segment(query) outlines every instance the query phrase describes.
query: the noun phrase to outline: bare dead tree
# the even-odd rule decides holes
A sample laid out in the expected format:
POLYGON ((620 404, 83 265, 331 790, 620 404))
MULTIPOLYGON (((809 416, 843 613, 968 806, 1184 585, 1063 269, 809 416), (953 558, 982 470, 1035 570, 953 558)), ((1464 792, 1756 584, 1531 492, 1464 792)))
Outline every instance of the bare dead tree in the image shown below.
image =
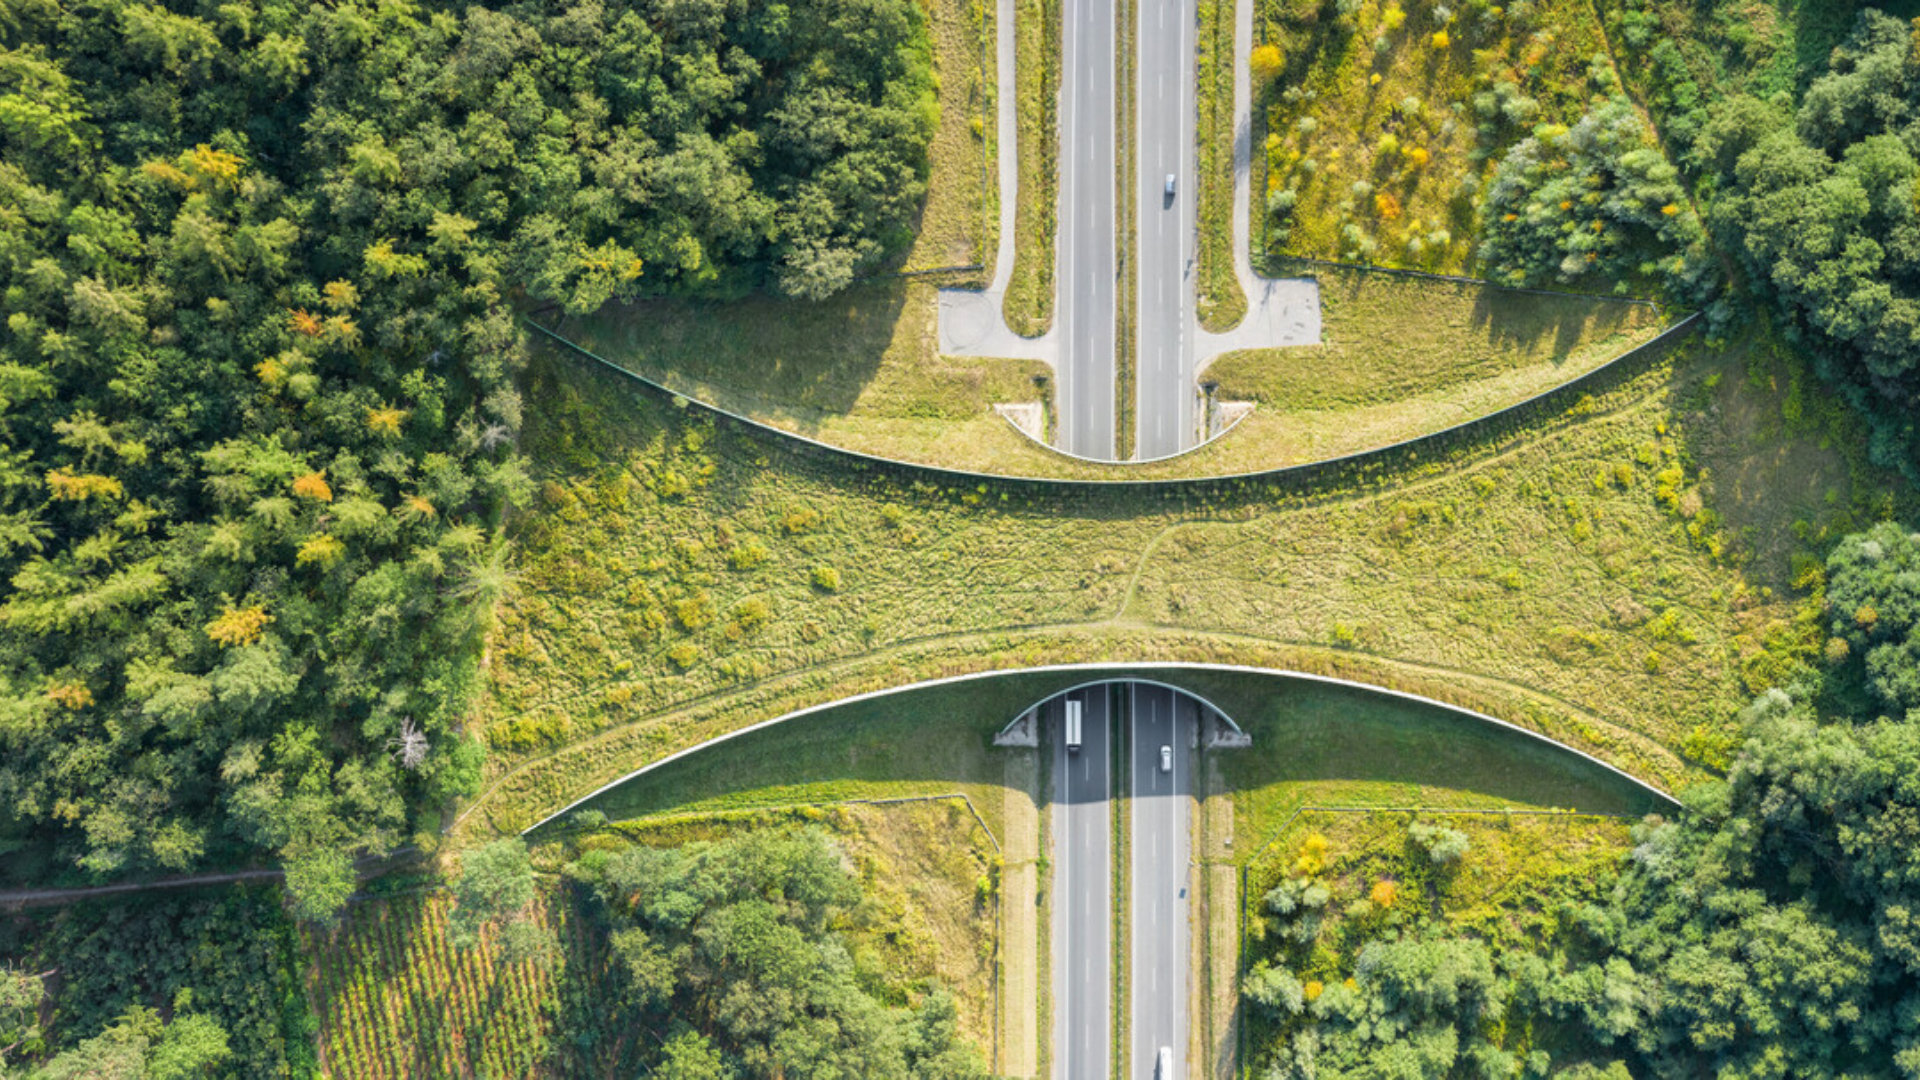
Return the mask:
POLYGON ((430 749, 428 739, 418 728, 410 716, 403 719, 400 733, 388 743, 389 747, 402 767, 410 771, 416 770, 424 762, 430 749))

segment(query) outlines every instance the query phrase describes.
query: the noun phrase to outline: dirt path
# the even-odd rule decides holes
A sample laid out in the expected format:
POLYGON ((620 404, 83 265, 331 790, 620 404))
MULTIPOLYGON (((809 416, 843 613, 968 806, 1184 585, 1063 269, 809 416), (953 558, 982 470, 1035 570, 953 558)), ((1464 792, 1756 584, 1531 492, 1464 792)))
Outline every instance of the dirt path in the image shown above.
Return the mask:
POLYGON ((18 909, 28 907, 57 905, 112 895, 233 883, 257 880, 277 880, 284 876, 284 872, 276 869, 253 870, 191 875, 147 881, 60 889, 39 889, 0 891, 0 908, 18 909))

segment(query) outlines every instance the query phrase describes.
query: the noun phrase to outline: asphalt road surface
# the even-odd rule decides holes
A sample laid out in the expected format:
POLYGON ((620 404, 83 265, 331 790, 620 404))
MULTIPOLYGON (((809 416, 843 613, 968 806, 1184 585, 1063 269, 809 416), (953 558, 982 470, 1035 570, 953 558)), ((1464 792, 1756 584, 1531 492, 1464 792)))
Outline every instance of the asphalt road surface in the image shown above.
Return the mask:
POLYGON ((1195 699, 1158 686, 1132 685, 1130 769, 1131 801, 1132 979, 1132 1053, 1127 1075, 1138 1080, 1173 1080, 1187 1075, 1190 944, 1190 822, 1193 756, 1189 744, 1199 728, 1195 699), (1164 1046, 1172 1049, 1172 1072, 1156 1076, 1157 1050, 1164 1046), (1161 747, 1171 748, 1171 770, 1162 772, 1161 747))
POLYGON ((1113 0, 1067 0, 1062 14, 1063 80, 1060 110, 1059 222, 1056 295, 1059 305, 1060 355, 1056 389, 1057 445, 1071 454, 1102 460, 1115 459, 1116 282, 1115 209, 1115 17, 1113 0))
POLYGON ((1111 925, 1113 917, 1111 848, 1109 691, 1103 686, 1072 692, 1071 696, 1085 701, 1083 747, 1070 753, 1065 747, 1063 697, 1046 706, 1054 742, 1054 963, 1055 1075, 1063 1080, 1107 1080, 1111 1071, 1111 925))
POLYGON ((1196 421, 1194 266, 1196 224, 1195 129, 1196 125, 1194 40, 1198 0, 1156 0, 1139 8, 1137 128, 1138 139, 1137 378, 1135 458, 1161 458, 1191 448, 1197 440, 1196 421), (1166 196, 1166 177, 1176 177, 1175 195, 1166 196))

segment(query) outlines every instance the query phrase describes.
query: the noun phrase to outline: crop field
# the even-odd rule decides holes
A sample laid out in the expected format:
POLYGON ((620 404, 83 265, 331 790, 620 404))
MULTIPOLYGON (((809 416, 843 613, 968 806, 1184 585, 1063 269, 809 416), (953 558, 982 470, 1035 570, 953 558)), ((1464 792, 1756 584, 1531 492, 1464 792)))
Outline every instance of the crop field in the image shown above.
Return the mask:
POLYGON ((1756 338, 1726 351, 1695 344, 1546 423, 1378 475, 1301 490, 1260 482, 1169 494, 976 483, 964 487, 847 466, 700 418, 616 378, 548 358, 531 375, 528 437, 541 494, 513 526, 522 551, 517 589, 499 611, 477 723, 493 748, 487 789, 464 818, 470 826, 520 829, 583 793, 678 748, 798 708, 935 676, 1059 661, 1215 660, 1345 674, 1461 703, 1552 734, 1658 783, 1677 784, 1695 767, 1723 763, 1731 717, 1750 692, 1746 675, 1818 647, 1818 575, 1793 560, 1827 535, 1896 509, 1856 459, 1858 445, 1833 414, 1807 414, 1799 384, 1771 386, 1748 374, 1773 346, 1756 338))
POLYGON ((305 930, 304 950, 311 958, 309 994, 319 1018, 322 1069, 333 1076, 364 1078, 569 1075, 561 1061, 599 1071, 619 1068, 639 1032, 608 1032, 580 1023, 594 1012, 590 1003, 609 992, 605 980, 623 977, 607 968, 607 941, 569 891, 544 890, 534 918, 557 931, 562 951, 551 969, 532 962, 504 964, 490 935, 472 952, 458 951, 446 941, 447 898, 437 894, 401 895, 354 905, 338 928, 305 930), (576 1060, 577 1047, 556 1047, 547 1039, 562 1011, 571 1030, 589 1030, 597 1037, 593 1047, 576 1060))
POLYGON ((1590 0, 1541 0, 1532 4, 1453 9, 1437 0, 1363 0, 1351 16, 1337 15, 1319 0, 1267 0, 1257 13, 1256 37, 1280 51, 1275 74, 1256 87, 1256 118, 1255 193, 1264 192, 1269 213, 1255 213, 1256 250, 1448 272, 1467 271, 1475 255, 1478 187, 1503 151, 1542 123, 1572 124, 1586 110, 1590 96, 1618 83, 1590 0))

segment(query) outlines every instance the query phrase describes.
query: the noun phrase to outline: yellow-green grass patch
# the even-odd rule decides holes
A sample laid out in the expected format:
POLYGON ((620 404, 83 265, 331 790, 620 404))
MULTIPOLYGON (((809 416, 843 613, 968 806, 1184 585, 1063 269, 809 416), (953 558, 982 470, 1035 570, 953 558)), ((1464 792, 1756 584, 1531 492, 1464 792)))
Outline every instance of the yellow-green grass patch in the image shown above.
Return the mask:
MULTIPOLYGON (((1359 947, 1412 921, 1435 916, 1451 930, 1490 941, 1533 944, 1556 931, 1557 909, 1564 903, 1592 898, 1630 847, 1630 821, 1579 815, 1424 813, 1339 813, 1307 811, 1290 820, 1261 859, 1248 868, 1245 904, 1249 963, 1262 959, 1290 969, 1303 982, 1335 983, 1351 976, 1359 947), (1321 927, 1311 946, 1284 942, 1267 935, 1263 895, 1287 876, 1301 875, 1303 859, 1324 864, 1311 876, 1332 891, 1321 927), (1452 869, 1437 870, 1408 834, 1414 822, 1455 830, 1467 836, 1467 851, 1452 869)), ((1259 1042, 1261 1031, 1256 1021, 1252 1041, 1259 1042)))

